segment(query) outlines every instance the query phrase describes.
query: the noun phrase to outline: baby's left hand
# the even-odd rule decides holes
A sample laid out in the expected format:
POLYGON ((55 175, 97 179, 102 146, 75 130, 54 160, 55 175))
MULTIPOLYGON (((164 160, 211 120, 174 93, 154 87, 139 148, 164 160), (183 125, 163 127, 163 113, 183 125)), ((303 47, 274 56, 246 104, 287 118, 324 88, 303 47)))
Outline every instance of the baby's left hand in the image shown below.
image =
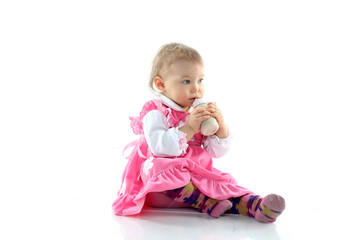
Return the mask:
POLYGON ((208 103, 208 107, 207 109, 210 113, 211 111, 211 116, 215 118, 217 121, 219 125, 219 129, 218 130, 215 134, 220 138, 226 138, 228 134, 227 127, 224 120, 222 113, 215 103, 208 103))

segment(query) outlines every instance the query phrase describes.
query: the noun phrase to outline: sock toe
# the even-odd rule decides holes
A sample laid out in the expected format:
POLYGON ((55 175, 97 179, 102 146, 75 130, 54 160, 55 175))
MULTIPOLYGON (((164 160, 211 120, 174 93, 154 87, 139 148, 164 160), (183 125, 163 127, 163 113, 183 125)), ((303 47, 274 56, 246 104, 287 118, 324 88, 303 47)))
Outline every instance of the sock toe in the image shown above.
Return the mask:
POLYGON ((269 194, 263 199, 262 204, 266 206, 266 207, 271 209, 272 210, 276 211, 281 212, 285 209, 285 202, 284 198, 279 195, 275 194, 269 194))
POLYGON ((255 219, 261 222, 267 223, 276 221, 276 219, 282 212, 285 208, 285 202, 284 198, 279 195, 275 194, 270 194, 263 198, 263 199, 260 205, 258 210, 257 210, 255 215, 255 219))

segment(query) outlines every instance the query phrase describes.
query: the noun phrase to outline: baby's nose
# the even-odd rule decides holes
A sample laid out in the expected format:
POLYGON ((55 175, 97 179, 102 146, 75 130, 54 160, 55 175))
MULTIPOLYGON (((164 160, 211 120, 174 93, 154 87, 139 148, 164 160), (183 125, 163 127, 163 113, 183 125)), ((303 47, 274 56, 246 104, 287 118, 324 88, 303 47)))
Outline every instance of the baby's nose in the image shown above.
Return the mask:
POLYGON ((192 92, 197 92, 199 89, 199 87, 197 83, 195 83, 192 88, 192 92))

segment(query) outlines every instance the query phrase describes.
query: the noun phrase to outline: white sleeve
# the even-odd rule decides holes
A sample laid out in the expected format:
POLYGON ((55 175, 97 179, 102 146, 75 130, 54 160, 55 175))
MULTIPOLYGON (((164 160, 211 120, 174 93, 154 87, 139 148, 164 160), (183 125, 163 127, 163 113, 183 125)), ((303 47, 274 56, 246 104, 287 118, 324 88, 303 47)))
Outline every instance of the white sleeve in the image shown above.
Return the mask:
POLYGON ((218 136, 214 135, 206 137, 203 144, 204 148, 211 156, 211 157, 218 158, 224 156, 230 149, 232 141, 233 136, 229 129, 228 130, 228 135, 226 138, 220 139, 218 136))
POLYGON ((143 119, 143 127, 144 135, 150 150, 155 156, 162 157, 170 157, 179 156, 183 153, 185 153, 188 146, 186 139, 186 134, 180 131, 176 128, 178 127, 168 128, 167 120, 163 113, 157 110, 152 110, 145 115, 143 119))

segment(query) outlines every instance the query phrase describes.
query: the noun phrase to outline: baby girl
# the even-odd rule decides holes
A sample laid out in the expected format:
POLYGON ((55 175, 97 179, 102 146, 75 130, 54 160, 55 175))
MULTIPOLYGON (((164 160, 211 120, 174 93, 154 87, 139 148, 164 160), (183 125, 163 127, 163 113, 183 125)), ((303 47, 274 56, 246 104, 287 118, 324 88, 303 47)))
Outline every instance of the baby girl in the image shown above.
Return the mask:
POLYGON ((219 217, 225 213, 238 214, 253 217, 258 221, 267 223, 274 222, 285 208, 285 201, 280 195, 272 194, 262 197, 243 187, 239 186, 236 180, 229 174, 214 168, 212 158, 219 158, 226 154, 230 148, 232 135, 225 122, 222 113, 215 103, 208 103, 206 108, 202 107, 192 108, 194 101, 204 96, 204 77, 203 60, 196 50, 183 44, 171 43, 161 47, 154 60, 149 85, 154 91, 158 93, 158 97, 145 103, 138 117, 130 117, 132 130, 140 137, 125 148, 134 147, 122 176, 122 185, 117 198, 113 204, 113 209, 116 215, 132 215, 140 212, 145 204, 154 207, 192 207, 213 217, 219 217), (218 129, 214 135, 204 136, 200 131, 201 123, 210 118, 215 118, 218 124, 218 129))

